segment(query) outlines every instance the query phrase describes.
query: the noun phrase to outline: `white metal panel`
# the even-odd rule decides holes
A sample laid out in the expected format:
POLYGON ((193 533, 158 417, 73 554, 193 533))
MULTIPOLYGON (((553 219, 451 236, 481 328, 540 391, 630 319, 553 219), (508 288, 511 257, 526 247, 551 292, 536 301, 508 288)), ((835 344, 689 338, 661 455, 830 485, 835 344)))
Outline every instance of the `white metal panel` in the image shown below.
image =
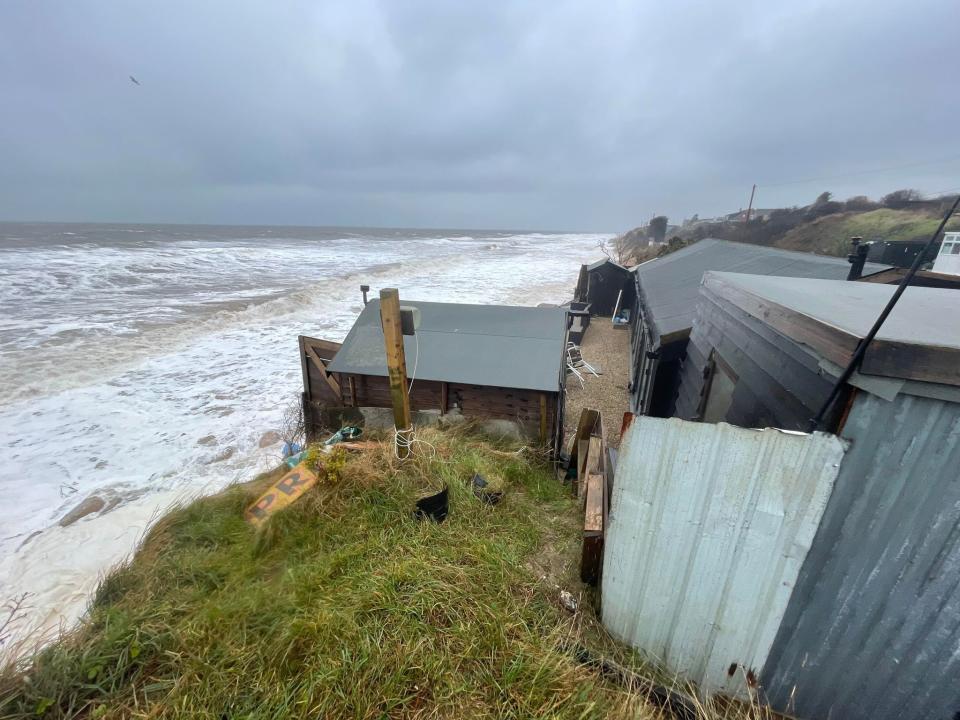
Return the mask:
POLYGON ((651 655, 668 669, 700 684, 705 690, 744 694, 748 672, 759 674, 772 645, 802 563, 810 547, 844 454, 844 443, 832 435, 744 429, 721 423, 717 425, 638 416, 625 437, 617 468, 605 546, 602 590, 603 622, 614 635, 651 655))

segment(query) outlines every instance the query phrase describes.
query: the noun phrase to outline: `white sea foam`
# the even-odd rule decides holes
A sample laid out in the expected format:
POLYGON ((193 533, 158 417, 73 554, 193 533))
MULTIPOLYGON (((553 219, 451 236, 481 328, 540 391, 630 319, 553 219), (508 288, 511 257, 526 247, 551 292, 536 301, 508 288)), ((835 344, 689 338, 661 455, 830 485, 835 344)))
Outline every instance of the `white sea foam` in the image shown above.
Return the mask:
POLYGON ((6 597, 30 592, 30 610, 19 627, 49 629, 79 617, 99 575, 126 556, 155 514, 179 497, 218 489, 233 481, 247 479, 278 461, 278 447, 259 448, 260 436, 279 427, 283 412, 301 384, 296 338, 299 333, 341 340, 362 305, 358 284, 399 287, 403 298, 443 301, 531 304, 568 300, 580 263, 592 259, 602 235, 477 233, 446 235, 425 231, 157 228, 0 226, 0 502, 5 509, 0 539, 0 584, 6 597), (127 499, 117 506, 62 528, 57 522, 80 501, 92 495, 127 499))

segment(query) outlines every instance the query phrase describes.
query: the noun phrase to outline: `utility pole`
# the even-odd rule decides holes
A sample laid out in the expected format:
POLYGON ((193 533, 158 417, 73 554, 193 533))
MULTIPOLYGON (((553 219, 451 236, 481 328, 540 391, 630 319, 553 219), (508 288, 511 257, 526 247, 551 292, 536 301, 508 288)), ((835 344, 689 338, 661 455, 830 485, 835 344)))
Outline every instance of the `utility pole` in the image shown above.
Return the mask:
POLYGON ((751 216, 755 192, 757 187, 756 184, 753 184, 749 203, 745 218, 745 224, 749 223, 751 216))
POLYGON ((398 289, 386 288, 380 291, 380 308, 385 347, 385 354, 397 436, 396 448, 398 457, 405 458, 409 453, 409 442, 412 431, 411 413, 409 400, 399 296, 398 289))

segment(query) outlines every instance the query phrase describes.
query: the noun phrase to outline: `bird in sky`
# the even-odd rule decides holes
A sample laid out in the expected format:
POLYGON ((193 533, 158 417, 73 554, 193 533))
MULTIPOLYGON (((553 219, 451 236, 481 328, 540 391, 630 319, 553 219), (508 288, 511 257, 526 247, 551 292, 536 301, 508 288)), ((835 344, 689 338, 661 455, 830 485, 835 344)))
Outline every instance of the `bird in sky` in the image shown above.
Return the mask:
POLYGON ((135 84, 139 86, 142 84, 133 76, 129 74, 129 79, 135 84))

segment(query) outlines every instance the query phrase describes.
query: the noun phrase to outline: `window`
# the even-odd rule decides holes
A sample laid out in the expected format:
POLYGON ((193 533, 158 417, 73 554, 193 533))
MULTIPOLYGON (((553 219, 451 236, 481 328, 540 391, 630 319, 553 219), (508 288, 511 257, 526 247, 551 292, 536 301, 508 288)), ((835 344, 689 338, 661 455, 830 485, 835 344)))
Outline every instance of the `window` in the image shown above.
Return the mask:
POLYGON ((698 416, 701 422, 716 423, 726 421, 726 417, 730 407, 738 378, 730 366, 713 349, 705 374, 705 379, 698 416))

